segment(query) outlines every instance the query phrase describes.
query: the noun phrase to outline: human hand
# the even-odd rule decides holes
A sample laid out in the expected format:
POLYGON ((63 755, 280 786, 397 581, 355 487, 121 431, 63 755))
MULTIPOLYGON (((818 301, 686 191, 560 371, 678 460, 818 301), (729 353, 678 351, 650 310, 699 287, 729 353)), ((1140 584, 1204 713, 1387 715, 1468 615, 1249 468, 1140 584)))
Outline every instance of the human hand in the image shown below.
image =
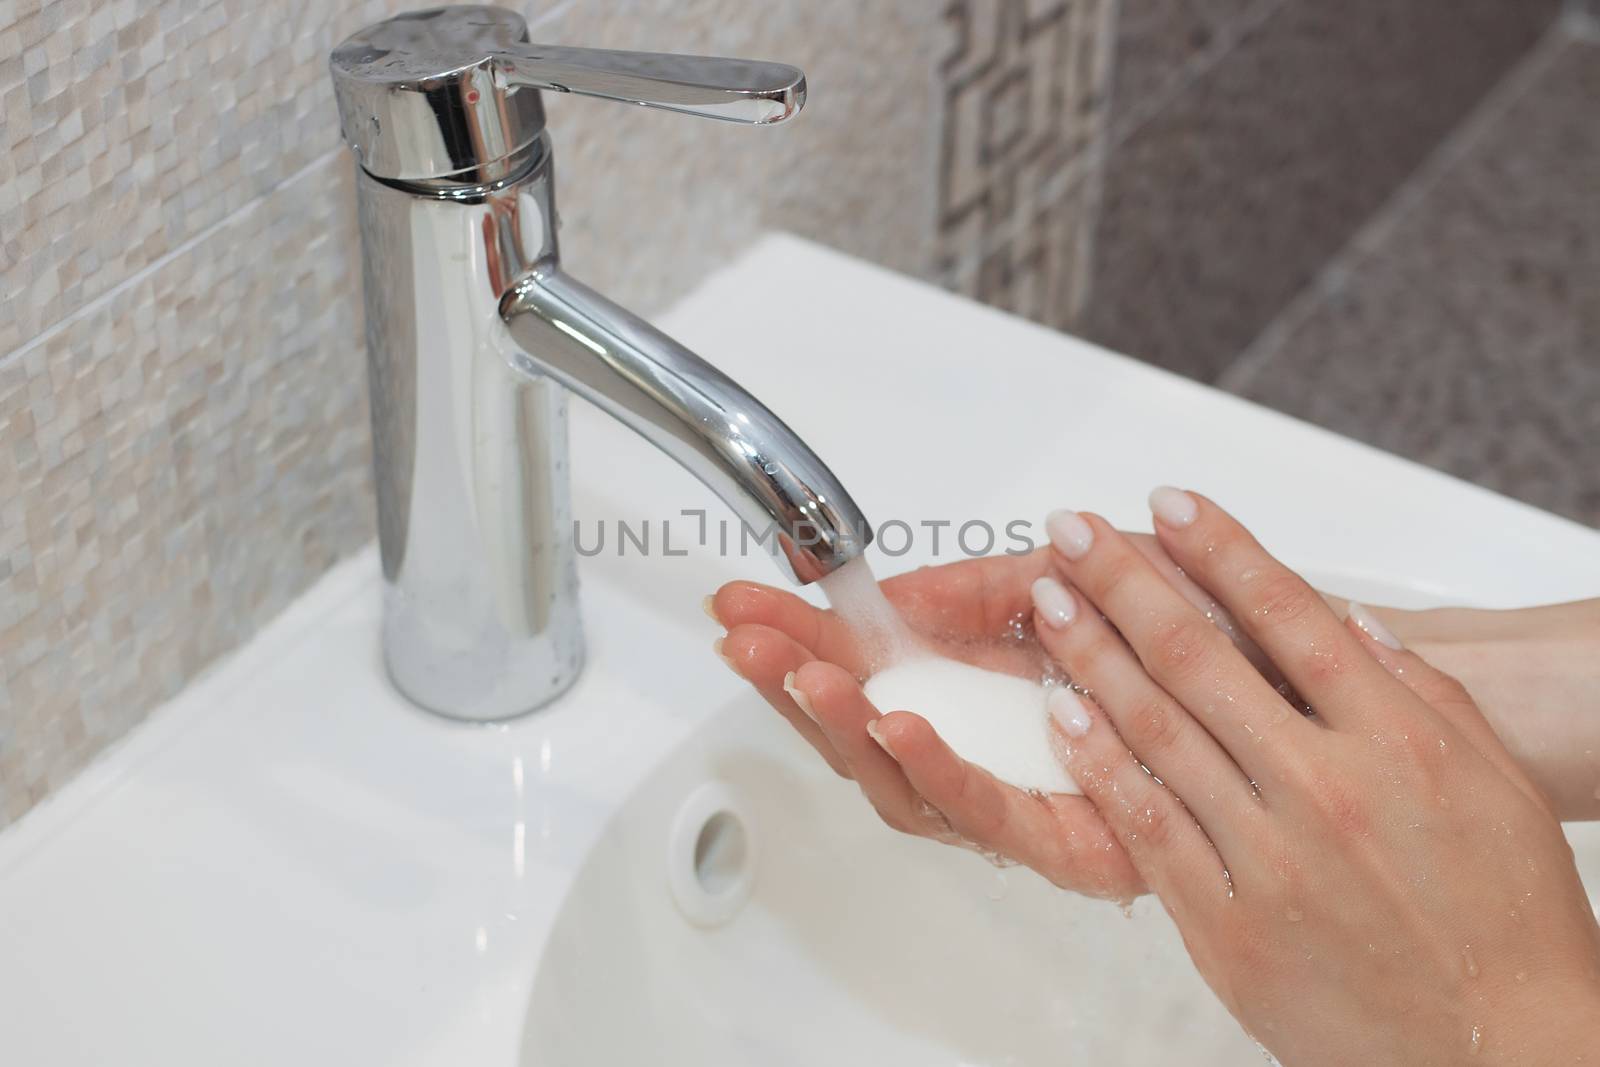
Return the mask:
POLYGON ((1219 507, 1192 494, 1162 489, 1152 496, 1158 538, 1173 560, 1224 604, 1316 712, 1304 718, 1103 519, 1063 512, 1051 520, 1059 573, 1078 592, 1043 584, 1048 611, 1035 617, 1041 643, 1094 698, 1059 689, 1050 702, 1068 747, 1067 766, 1144 879, 1171 913, 1200 972, 1241 1023, 1287 1065, 1478 1062, 1543 1064, 1591 1062, 1600 1050, 1600 934, 1562 832, 1545 799, 1504 748, 1464 688, 1399 645, 1371 616, 1352 609, 1372 630, 1339 619, 1307 584, 1277 561, 1219 507), (1078 609, 1060 616, 1061 595, 1078 609))
POLYGON ((1600 598, 1583 601, 1507 610, 1447 607, 1416 611, 1374 607, 1373 612, 1410 649, 1463 684, 1510 753, 1550 801, 1556 816, 1564 821, 1600 819, 1600 647, 1600 598))
MULTIPOLYGON (((1145 893, 1144 885, 1091 802, 1078 795, 1035 796, 1011 786, 957 756, 921 717, 901 710, 882 717, 860 688, 873 666, 844 621, 788 592, 751 582, 733 582, 708 599, 708 610, 727 630, 716 649, 733 670, 747 680, 841 776, 855 780, 882 820, 895 830, 1004 857, 1029 866, 1059 886, 1095 896, 1125 899, 1145 893), (891 743, 899 760, 887 754, 891 743)), ((1038 678, 1047 662, 1037 645, 1001 638, 1031 613, 1029 585, 1052 566, 1047 549, 1026 555, 992 557, 919 570, 884 581, 880 587, 908 624, 932 648, 980 666, 1038 678)))
MULTIPOLYGON (((1092 805, 1075 795, 1036 796, 1010 786, 955 755, 920 716, 900 711, 881 717, 859 688, 872 668, 851 631, 837 617, 789 593, 754 583, 735 581, 708 599, 708 612, 729 631, 718 643, 718 653, 791 723, 839 775, 855 779, 883 820, 898 831, 975 849, 1028 865, 1061 887, 1101 897, 1129 899, 1146 891, 1092 805), (888 757, 884 745, 892 746, 901 759, 888 757)), ((1049 662, 1035 643, 1002 638, 1031 615, 1030 585, 1053 566, 1048 549, 1021 556, 1000 556, 923 569, 884 581, 881 588, 911 628, 937 650, 954 658, 1027 677, 1040 677, 1049 662)), ((1177 591, 1226 633, 1238 635, 1238 626, 1210 596, 1184 576, 1149 535, 1134 534, 1129 539, 1177 591)), ((1265 664, 1259 649, 1247 644, 1247 654, 1265 664)))

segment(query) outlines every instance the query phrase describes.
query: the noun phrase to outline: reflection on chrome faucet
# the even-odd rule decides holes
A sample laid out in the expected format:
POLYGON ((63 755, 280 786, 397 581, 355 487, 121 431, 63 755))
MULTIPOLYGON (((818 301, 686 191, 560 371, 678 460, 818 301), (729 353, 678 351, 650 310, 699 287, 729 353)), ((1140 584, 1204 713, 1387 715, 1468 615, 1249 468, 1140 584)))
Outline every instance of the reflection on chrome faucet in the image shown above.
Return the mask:
POLYGON ((567 459, 566 392, 574 392, 633 428, 694 473, 754 528, 775 526, 779 560, 798 582, 814 581, 863 553, 872 529, 824 463, 772 412, 688 349, 560 270, 552 169, 541 91, 572 92, 744 123, 780 123, 800 111, 806 93, 802 73, 782 64, 533 45, 519 15, 493 7, 454 7, 411 13, 369 27, 338 46, 330 60, 344 134, 357 158, 379 535, 385 585, 384 644, 388 673, 406 695, 426 708, 454 717, 492 721, 532 711, 562 692, 577 676, 583 658, 567 459))

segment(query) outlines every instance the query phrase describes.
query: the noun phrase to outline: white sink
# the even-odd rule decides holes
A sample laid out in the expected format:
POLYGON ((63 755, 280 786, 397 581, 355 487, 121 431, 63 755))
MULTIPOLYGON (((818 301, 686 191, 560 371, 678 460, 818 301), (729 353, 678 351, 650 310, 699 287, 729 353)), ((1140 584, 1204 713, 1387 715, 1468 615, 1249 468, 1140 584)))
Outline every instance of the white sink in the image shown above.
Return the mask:
MULTIPOLYGON (((838 778, 765 707, 740 699, 717 714, 640 787, 590 853, 556 922, 535 980, 522 1050, 525 1065, 708 1067, 1007 1065, 1159 1063, 1181 1049, 1184 1064, 1221 1067, 1253 1062, 1260 1056, 1193 971, 1173 926, 1155 902, 1141 899, 1126 918, 1116 905, 1063 893, 1026 869, 997 870, 981 857, 894 833, 872 818, 854 784, 838 778), (677 812, 710 782, 725 788, 738 814, 711 829, 746 834, 757 844, 753 893, 724 924, 707 928, 687 919, 669 886, 674 872, 694 880, 692 851, 671 849, 677 812)), ((721 882, 713 878, 705 892, 716 900, 721 882)))
MULTIPOLYGON (((1023 871, 996 872, 976 857, 893 835, 714 660, 700 596, 731 577, 773 578, 764 558, 728 559, 679 539, 686 556, 604 555, 582 561, 590 660, 580 681, 557 705, 506 727, 469 728, 414 711, 383 680, 377 651, 377 566, 370 551, 338 568, 248 647, 192 687, 0 839, 0 1062, 24 1064, 606 1065, 890 1064, 1247 1063, 1257 1055, 1191 974, 1169 926, 1147 901, 1128 920, 1114 907, 1054 892, 1023 871), (694 818, 675 840, 673 820, 710 782, 741 815, 756 855, 749 899, 694 892, 694 818), (674 870, 702 924, 686 919, 669 884, 674 870)), ((1055 506, 1093 507, 1123 525, 1148 527, 1144 491, 1162 481, 1199 487, 1232 506, 1274 547, 1324 585, 1379 601, 1520 604, 1600 595, 1600 534, 790 237, 772 237, 707 282, 661 322, 761 395, 825 456, 879 527, 892 520, 1033 520, 1055 506)), ((631 436, 579 404, 573 416, 575 510, 585 523, 725 512, 700 486, 631 436)), ((711 848, 700 866, 710 885, 739 884, 735 850, 711 848)), ((1600 844, 1591 826, 1573 830, 1592 887, 1600 883, 1600 844)), ((927 537, 903 557, 873 560, 883 574, 933 560, 927 537)))

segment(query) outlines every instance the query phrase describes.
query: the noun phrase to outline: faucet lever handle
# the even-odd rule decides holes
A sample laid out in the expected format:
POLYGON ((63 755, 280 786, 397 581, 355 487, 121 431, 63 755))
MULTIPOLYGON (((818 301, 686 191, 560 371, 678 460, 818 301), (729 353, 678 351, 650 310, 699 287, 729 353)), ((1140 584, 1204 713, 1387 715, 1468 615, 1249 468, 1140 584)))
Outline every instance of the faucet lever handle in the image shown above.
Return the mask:
POLYGON ((329 58, 344 135, 367 172, 384 179, 469 183, 496 180, 509 158, 532 146, 546 128, 540 91, 568 92, 747 124, 772 124, 791 118, 804 104, 806 79, 799 69, 779 63, 669 54, 615 51, 529 43, 526 22, 514 11, 490 6, 461 6, 412 11, 364 28, 340 44, 329 58))
POLYGON ((572 93, 745 124, 762 125, 778 123, 793 117, 803 106, 806 90, 805 75, 793 66, 774 62, 675 54, 620 51, 524 43, 497 53, 510 83, 545 90, 572 93))

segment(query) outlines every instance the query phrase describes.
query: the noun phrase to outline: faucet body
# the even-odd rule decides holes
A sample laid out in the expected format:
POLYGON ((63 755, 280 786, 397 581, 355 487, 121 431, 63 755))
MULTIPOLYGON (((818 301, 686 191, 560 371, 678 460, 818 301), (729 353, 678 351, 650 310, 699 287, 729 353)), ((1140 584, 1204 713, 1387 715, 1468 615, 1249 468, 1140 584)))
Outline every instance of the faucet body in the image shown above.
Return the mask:
POLYGON ((339 47, 332 63, 345 133, 356 153, 380 552, 384 571, 384 659, 396 687, 421 706, 452 717, 492 722, 533 711, 564 691, 580 673, 583 651, 567 457, 566 396, 573 391, 641 433, 716 491, 757 534, 771 531, 778 561, 797 582, 819 579, 863 552, 871 528, 824 463, 768 409, 691 351, 561 271, 553 183, 554 156, 536 86, 613 96, 665 87, 663 108, 762 122, 772 106, 702 77, 659 82, 678 62, 735 64, 728 77, 769 65, 531 46, 520 17, 496 8, 445 8, 371 26, 339 47))

